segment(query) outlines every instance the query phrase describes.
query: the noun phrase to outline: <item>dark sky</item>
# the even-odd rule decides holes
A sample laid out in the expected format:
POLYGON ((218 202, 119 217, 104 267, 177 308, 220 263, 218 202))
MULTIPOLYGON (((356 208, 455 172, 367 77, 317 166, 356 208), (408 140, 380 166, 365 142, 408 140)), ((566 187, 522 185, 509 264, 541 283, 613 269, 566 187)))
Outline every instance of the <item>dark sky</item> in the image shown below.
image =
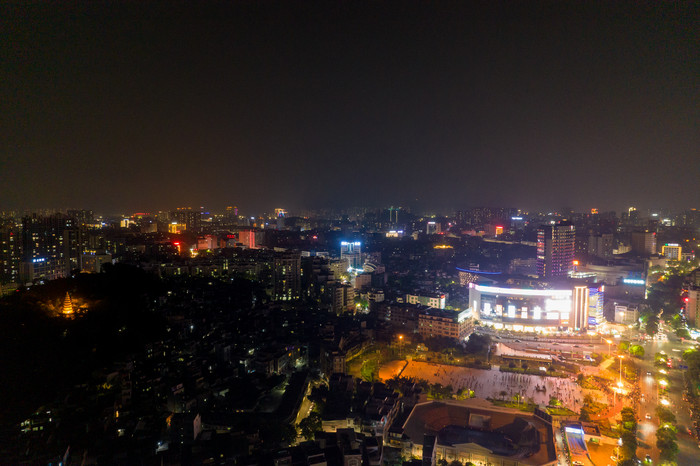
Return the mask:
POLYGON ((700 205, 700 2, 477 2, 285 2, 103 4, 79 7, 35 4, 2 8, 0 20, 0 210, 46 207, 83 207, 107 212, 167 209, 182 205, 217 207, 233 204, 245 212, 299 207, 408 204, 429 207, 504 205, 533 209, 561 207, 619 209, 625 206, 686 208, 700 205))

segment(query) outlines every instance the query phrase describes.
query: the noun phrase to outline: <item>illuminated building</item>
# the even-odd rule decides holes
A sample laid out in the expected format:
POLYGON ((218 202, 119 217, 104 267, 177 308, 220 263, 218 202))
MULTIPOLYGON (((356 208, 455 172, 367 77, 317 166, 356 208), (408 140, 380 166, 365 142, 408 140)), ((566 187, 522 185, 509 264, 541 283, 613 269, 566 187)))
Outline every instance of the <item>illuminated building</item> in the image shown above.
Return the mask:
POLYGON ((349 268, 356 270, 362 268, 363 260, 362 262, 361 242, 357 241, 353 242, 343 241, 341 243, 340 254, 341 260, 346 260, 349 268))
POLYGON ((588 327, 593 327, 601 325, 605 322, 604 311, 604 292, 605 288, 602 284, 600 287, 590 287, 589 290, 588 319, 588 327))
POLYGON ((236 206, 227 206, 226 208, 226 212, 229 217, 232 218, 237 218, 238 216, 238 207, 236 206))
POLYGON ((62 310, 61 314, 65 317, 72 318, 74 315, 74 310, 72 302, 69 293, 66 293, 66 294, 62 308, 62 310))
POLYGON ((458 311, 431 308, 420 311, 418 315, 418 330, 421 335, 428 338, 435 337, 444 337, 461 340, 465 340, 471 333, 473 329, 473 321, 470 310, 458 311))
POLYGON ((186 230, 186 225, 183 223, 171 222, 168 226, 168 232, 174 234, 179 234, 186 230))
POLYGON ((340 314, 349 310, 354 310, 355 306, 355 289, 349 285, 337 284, 329 287, 332 301, 331 304, 333 313, 340 314))
POLYGON ((494 224, 490 223, 490 224, 485 225, 485 231, 486 235, 493 237, 497 237, 503 234, 504 230, 504 227, 500 224, 494 224))
POLYGON ((682 256, 682 248, 679 244, 675 243, 667 243, 662 246, 662 255, 670 260, 680 261, 682 256))
MULTIPOLYGON (((21 253, 21 244, 19 229, 11 219, 3 224, 0 220, 0 285, 5 284, 13 284, 19 282, 19 276, 21 253)), ((15 289, 15 286, 11 286, 7 289, 15 289)))
POLYGON ((407 303, 412 304, 418 304, 432 308, 439 309, 445 309, 446 295, 444 294, 422 295, 415 295, 407 294, 405 298, 407 303))
POLYGON ((639 315, 638 309, 624 305, 620 305, 616 304, 614 308, 615 322, 620 324, 629 325, 637 322, 639 315))
POLYGON ((68 210, 67 215, 75 220, 75 224, 78 226, 88 225, 92 225, 95 223, 94 212, 91 210, 74 209, 76 210, 68 210))
POLYGON ((74 225, 74 219, 60 214, 46 216, 34 215, 22 218, 22 240, 23 254, 20 272, 21 280, 28 284, 38 280, 51 280, 68 276, 71 270, 79 267, 80 256, 79 251, 78 230, 74 225))
POLYGON ((526 227, 527 222, 524 217, 520 216, 512 216, 510 219, 511 228, 515 230, 522 230, 526 227))
POLYGON ((573 326, 575 331, 581 330, 588 327, 589 296, 589 288, 586 286, 575 286, 573 296, 573 326))
POLYGON ((694 287, 689 288, 687 295, 684 299, 685 313, 689 325, 693 327, 697 327, 698 323, 697 319, 700 312, 700 287, 694 287))
POLYGON ((469 284, 469 305, 475 318, 487 325, 492 325, 496 328, 505 328, 509 330, 535 332, 573 330, 578 331, 589 327, 591 307, 595 309, 597 322, 598 315, 602 313, 603 287, 590 289, 586 286, 576 286, 572 289, 536 289, 489 286, 473 283, 469 284), (591 304, 591 293, 594 294, 595 303, 591 304))
POLYGON ((636 231, 631 233, 631 248, 633 253, 643 256, 649 256, 657 253, 656 246, 656 233, 648 231, 636 231))
POLYGON ((214 250, 219 248, 220 246, 218 237, 213 235, 206 235, 197 238, 197 247, 196 245, 197 250, 214 250))
POLYGON ((285 218, 287 214, 287 211, 284 209, 280 208, 276 208, 274 212, 275 212, 275 218, 285 218))
POLYGON ((575 228, 570 222, 562 222, 555 225, 543 225, 538 229, 537 240, 537 270, 539 278, 566 278, 572 270, 574 257, 575 235, 575 228))
POLYGON ((400 212, 402 208, 400 207, 393 207, 393 206, 389 208, 389 223, 393 225, 398 224, 399 219, 398 221, 399 212, 400 212))
POLYGON ((202 213, 198 210, 194 210, 190 207, 182 207, 171 213, 171 218, 178 224, 185 224, 185 230, 192 233, 199 233, 201 230, 201 221, 202 213))
POLYGON ((438 464, 444 460, 448 462, 455 460, 462 464, 524 466, 549 466, 557 464, 557 449, 551 416, 538 409, 532 414, 517 409, 497 406, 486 400, 473 398, 465 400, 447 400, 422 402, 415 405, 405 421, 389 431, 387 438, 388 445, 401 449, 401 456, 408 458, 424 458, 423 464, 438 464))
POLYGON ((251 249, 257 249, 258 247, 257 235, 257 231, 253 229, 246 229, 238 231, 238 239, 241 244, 245 247, 251 249))
POLYGON ((360 273, 355 276, 353 280, 353 284, 355 289, 362 289, 371 287, 372 273, 360 273))
POLYGON ((609 234, 589 235, 588 239, 587 252, 589 255, 605 259, 611 259, 613 256, 613 235, 608 233, 609 234))
POLYGON ((94 250, 85 250, 82 255, 82 264, 81 271, 87 273, 98 273, 102 272, 102 266, 112 262, 112 258, 111 254, 107 254, 103 252, 99 253, 94 250))
POLYGON ((440 234, 441 232, 441 224, 438 222, 432 221, 428 221, 427 224, 426 229, 426 233, 429 235, 436 234, 440 234))
POLYGON ((301 286, 301 255, 299 252, 287 251, 289 252, 277 253, 275 256, 273 266, 273 300, 280 301, 296 300, 300 298, 301 286))

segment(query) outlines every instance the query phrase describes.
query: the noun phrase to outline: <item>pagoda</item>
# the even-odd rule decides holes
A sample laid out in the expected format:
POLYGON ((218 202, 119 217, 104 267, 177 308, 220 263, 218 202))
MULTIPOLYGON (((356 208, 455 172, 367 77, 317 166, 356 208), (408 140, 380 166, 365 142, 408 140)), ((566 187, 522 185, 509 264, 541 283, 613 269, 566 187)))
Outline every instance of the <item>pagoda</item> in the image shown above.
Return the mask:
POLYGON ((66 295, 62 309, 62 313, 61 311, 62 316, 66 317, 71 318, 74 316, 74 310, 72 302, 69 294, 67 291, 66 295))

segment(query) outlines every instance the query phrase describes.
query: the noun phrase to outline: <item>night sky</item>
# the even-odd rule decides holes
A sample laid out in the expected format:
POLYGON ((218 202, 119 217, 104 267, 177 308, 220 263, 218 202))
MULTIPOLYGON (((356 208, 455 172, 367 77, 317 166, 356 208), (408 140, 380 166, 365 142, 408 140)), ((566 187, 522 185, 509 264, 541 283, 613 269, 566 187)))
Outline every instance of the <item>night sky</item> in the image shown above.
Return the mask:
POLYGON ((251 214, 275 208, 409 205, 436 208, 501 205, 533 209, 561 208, 700 207, 700 2, 514 2, 495 5, 491 2, 284 2, 101 4, 86 6, 4 6, 0 12, 0 209, 89 208, 102 212, 152 211, 186 205, 216 209, 231 204, 251 214))

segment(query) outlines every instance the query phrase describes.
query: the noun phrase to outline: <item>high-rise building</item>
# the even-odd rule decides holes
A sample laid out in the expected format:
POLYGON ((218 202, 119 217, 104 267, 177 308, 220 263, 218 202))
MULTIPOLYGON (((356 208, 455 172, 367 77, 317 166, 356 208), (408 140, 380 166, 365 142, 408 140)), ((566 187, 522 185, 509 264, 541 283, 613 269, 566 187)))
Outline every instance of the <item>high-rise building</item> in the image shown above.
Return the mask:
POLYGON ((355 269, 362 269, 363 264, 361 248, 361 242, 357 241, 351 242, 345 241, 341 242, 340 254, 341 260, 346 260, 348 264, 348 267, 355 269))
POLYGON ((593 327, 601 325, 605 323, 604 308, 604 286, 602 285, 599 287, 590 287, 589 290, 588 319, 588 326, 593 327))
POLYGON ((682 256, 682 247, 677 243, 667 243, 662 246, 662 255, 670 260, 680 261, 682 256))
POLYGON ((440 222, 430 221, 428 221, 426 227, 426 234, 430 235, 437 234, 441 233, 441 226, 440 222))
POLYGON ((647 257, 657 253, 656 246, 656 233, 649 231, 635 231, 631 233, 631 244, 632 252, 638 255, 647 257))
POLYGON ((575 227, 569 222, 561 222, 555 225, 543 225, 538 229, 537 242, 537 270, 539 278, 566 278, 573 269, 574 252, 575 242, 575 227))
POLYGON ((592 235, 588 236, 588 245, 587 252, 589 255, 604 259, 612 259, 613 255, 613 236, 610 232, 606 234, 592 235))
POLYGON ((301 288, 301 254, 297 251, 286 251, 275 255, 273 269, 273 300, 280 301, 296 300, 300 298, 301 288))
POLYGON ((72 269, 79 268, 80 252, 80 244, 78 240, 78 230, 75 226, 72 218, 59 214, 43 217, 35 215, 22 218, 22 260, 20 272, 21 280, 26 283, 31 283, 37 280, 50 280, 68 276, 72 269))
POLYGON ((67 215, 75 220, 75 224, 78 226, 93 224, 95 223, 94 216, 94 212, 91 210, 87 210, 82 209, 78 210, 68 210, 67 215))
POLYGON ((698 327, 698 314, 700 314, 700 287, 692 286, 688 291, 687 295, 684 299, 685 303, 685 307, 684 311, 688 322, 690 326, 694 327, 698 327))
POLYGON ((179 208, 171 213, 171 220, 178 224, 184 224, 186 231, 197 234, 201 231, 201 220, 202 214, 199 210, 193 209, 190 207, 182 207, 184 208, 179 208))
POLYGON ((5 284, 18 283, 21 257, 21 247, 20 230, 16 225, 13 219, 9 219, 5 221, 0 220, 0 285, 5 284))
POLYGON ((587 328, 588 326, 589 298, 590 294, 588 286, 583 285, 581 286, 575 286, 573 296, 573 324, 574 330, 581 330, 587 328))

